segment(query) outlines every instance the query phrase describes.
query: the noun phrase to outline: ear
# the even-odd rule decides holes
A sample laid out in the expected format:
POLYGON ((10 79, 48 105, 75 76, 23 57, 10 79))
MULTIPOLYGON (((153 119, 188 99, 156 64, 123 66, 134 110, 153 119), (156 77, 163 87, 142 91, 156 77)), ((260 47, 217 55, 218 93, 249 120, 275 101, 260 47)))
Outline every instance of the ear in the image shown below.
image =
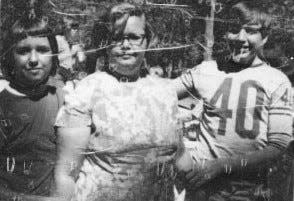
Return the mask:
POLYGON ((148 49, 153 48, 155 48, 158 43, 159 43, 159 40, 157 36, 153 35, 149 42, 148 46, 147 47, 148 49))
POLYGON ((174 201, 184 201, 185 200, 186 190, 185 189, 179 194, 177 189, 176 188, 174 184, 173 188, 174 194, 174 201))

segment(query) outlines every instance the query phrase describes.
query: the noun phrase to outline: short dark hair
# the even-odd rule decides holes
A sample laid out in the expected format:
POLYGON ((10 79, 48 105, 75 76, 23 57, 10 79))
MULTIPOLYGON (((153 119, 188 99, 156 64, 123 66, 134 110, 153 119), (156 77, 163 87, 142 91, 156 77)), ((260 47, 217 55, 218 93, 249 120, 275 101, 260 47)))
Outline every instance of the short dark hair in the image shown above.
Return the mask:
POLYGON ((59 67, 58 52, 58 45, 55 36, 49 26, 47 17, 43 16, 43 17, 32 19, 24 18, 16 21, 10 29, 5 33, 3 41, 3 52, 1 60, 1 66, 3 74, 6 78, 11 79, 13 75, 12 76, 12 72, 14 67, 13 48, 15 47, 16 43, 30 36, 42 37, 46 37, 48 38, 51 49, 53 55, 52 60, 52 68, 50 74, 53 75, 56 73, 56 69, 59 67))

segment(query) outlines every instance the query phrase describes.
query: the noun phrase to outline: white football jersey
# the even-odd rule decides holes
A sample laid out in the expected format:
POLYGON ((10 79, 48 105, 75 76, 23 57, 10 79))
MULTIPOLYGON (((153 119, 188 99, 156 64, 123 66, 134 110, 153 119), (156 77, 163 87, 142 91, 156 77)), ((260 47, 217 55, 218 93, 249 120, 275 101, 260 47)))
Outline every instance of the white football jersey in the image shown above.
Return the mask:
POLYGON ((282 146, 286 146, 291 139, 292 133, 292 114, 291 110, 292 104, 291 85, 287 77, 281 72, 271 67, 264 63, 257 66, 248 68, 238 72, 228 73, 218 70, 216 62, 204 62, 204 63, 192 69, 181 77, 182 82, 190 93, 202 97, 204 104, 204 110, 202 114, 202 120, 200 124, 201 134, 205 139, 211 150, 216 157, 227 157, 236 154, 243 154, 261 149, 269 142, 282 146))

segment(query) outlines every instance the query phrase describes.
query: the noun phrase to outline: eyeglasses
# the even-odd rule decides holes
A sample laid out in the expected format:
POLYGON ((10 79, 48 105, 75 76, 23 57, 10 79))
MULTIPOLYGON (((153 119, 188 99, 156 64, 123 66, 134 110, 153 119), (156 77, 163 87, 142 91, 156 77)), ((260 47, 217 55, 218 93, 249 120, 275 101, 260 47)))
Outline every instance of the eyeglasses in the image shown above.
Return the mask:
POLYGON ((112 43, 110 44, 117 45, 121 45, 125 40, 126 39, 128 40, 129 44, 134 45, 141 45, 143 42, 146 36, 145 35, 145 34, 140 35, 132 34, 127 34, 129 35, 114 36, 112 39, 112 43))

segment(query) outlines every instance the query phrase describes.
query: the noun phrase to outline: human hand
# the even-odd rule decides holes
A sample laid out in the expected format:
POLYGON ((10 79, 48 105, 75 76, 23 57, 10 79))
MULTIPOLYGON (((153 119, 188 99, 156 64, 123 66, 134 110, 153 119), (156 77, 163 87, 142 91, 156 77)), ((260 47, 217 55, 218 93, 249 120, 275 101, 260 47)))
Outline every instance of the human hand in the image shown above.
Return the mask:
POLYGON ((190 171, 186 173, 186 179, 193 188, 195 188, 199 187, 204 184, 210 181, 215 178, 222 173, 223 173, 224 169, 224 167, 221 161, 216 159, 214 160, 202 160, 198 165, 194 165, 193 169, 190 171))
POLYGON ((193 160, 187 149, 186 148, 180 157, 176 159, 175 164, 178 170, 178 171, 183 172, 188 172, 193 169, 193 160))

